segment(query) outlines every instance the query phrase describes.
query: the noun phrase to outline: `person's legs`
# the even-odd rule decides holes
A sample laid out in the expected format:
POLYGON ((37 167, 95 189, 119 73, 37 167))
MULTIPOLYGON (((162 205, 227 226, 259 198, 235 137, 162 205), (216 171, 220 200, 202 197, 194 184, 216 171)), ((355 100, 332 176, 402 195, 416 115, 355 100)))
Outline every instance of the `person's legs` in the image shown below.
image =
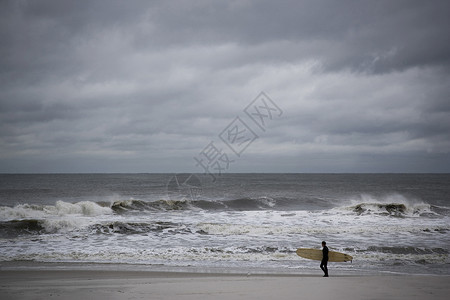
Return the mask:
POLYGON ((325 275, 324 276, 324 277, 328 277, 327 261, 322 260, 321 263, 320 267, 323 271, 325 275))

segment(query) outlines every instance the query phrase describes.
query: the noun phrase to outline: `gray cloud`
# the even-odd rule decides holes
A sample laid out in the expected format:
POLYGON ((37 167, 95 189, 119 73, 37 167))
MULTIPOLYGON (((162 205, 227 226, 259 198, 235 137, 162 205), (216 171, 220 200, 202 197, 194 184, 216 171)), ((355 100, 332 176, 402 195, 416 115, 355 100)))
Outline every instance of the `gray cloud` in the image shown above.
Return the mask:
POLYGON ((221 145, 218 135, 237 115, 243 116, 243 110, 261 90, 266 91, 284 111, 282 118, 273 121, 266 132, 258 131, 259 138, 232 167, 230 171, 251 171, 414 172, 449 171, 450 130, 449 73, 448 11, 450 6, 446 1, 250 1, 151 1, 1 1, 0 9, 0 172, 155 172, 200 171, 192 158, 212 140, 221 145))

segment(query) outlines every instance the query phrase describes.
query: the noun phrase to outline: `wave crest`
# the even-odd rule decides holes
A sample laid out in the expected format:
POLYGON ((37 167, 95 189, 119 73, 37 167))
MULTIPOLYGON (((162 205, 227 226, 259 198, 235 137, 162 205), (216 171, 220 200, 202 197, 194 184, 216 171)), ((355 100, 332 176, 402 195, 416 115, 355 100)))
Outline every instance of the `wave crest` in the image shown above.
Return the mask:
POLYGON ((360 199, 352 201, 353 205, 345 208, 349 209, 359 215, 370 215, 372 214, 399 217, 410 217, 433 216, 438 215, 434 210, 432 205, 419 201, 410 200, 401 195, 395 194, 380 198, 378 198, 368 195, 361 195, 360 199))
POLYGON ((94 202, 88 201, 83 201, 75 203, 70 203, 58 200, 54 205, 40 205, 20 204, 13 207, 1 206, 0 209, 0 221, 22 220, 27 219, 42 219, 56 216, 75 215, 90 216, 88 217, 103 215, 112 213, 111 208, 102 206, 94 202))
POLYGON ((186 210, 231 210, 242 211, 246 210, 250 211, 254 210, 277 209, 278 200, 267 197, 260 197, 258 198, 244 198, 229 200, 181 200, 161 200, 146 202, 148 201, 137 200, 133 199, 116 201, 112 203, 111 208, 114 212, 118 213, 138 211, 155 211, 186 210))

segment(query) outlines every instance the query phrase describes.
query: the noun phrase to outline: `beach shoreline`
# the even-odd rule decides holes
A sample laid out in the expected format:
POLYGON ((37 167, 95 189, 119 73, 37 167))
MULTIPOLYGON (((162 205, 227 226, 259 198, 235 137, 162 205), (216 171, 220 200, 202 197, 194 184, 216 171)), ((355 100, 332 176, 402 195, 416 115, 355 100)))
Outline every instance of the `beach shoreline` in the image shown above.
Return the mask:
POLYGON ((4 270, 0 271, 0 291, 5 299, 193 299, 271 299, 285 299, 294 297, 308 299, 323 299, 332 297, 336 299, 431 299, 446 299, 450 290, 448 283, 450 276, 422 275, 335 275, 324 279, 321 274, 263 274, 215 273, 162 271, 100 270, 40 269, 4 270))
MULTIPOLYGON (((91 262, 49 262, 27 261, 4 261, 0 263, 0 271, 73 271, 100 272, 132 272, 153 273, 184 274, 203 274, 234 275, 244 275, 295 276, 313 276, 323 274, 318 265, 313 269, 300 266, 296 268, 244 267, 222 266, 196 266, 188 265, 184 266, 178 265, 152 264, 105 263, 91 262)), ((364 272, 358 269, 353 270, 334 268, 330 268, 330 272, 336 276, 377 276, 379 272, 372 270, 364 272)), ((387 273, 395 275, 398 273, 387 273)))

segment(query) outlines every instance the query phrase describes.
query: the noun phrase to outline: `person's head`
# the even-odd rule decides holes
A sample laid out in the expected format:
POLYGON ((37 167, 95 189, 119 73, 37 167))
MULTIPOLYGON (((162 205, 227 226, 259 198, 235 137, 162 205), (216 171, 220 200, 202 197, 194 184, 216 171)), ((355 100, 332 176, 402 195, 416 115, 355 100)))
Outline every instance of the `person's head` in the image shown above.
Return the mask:
POLYGON ((324 241, 322 241, 322 246, 326 246, 326 242, 324 241))

